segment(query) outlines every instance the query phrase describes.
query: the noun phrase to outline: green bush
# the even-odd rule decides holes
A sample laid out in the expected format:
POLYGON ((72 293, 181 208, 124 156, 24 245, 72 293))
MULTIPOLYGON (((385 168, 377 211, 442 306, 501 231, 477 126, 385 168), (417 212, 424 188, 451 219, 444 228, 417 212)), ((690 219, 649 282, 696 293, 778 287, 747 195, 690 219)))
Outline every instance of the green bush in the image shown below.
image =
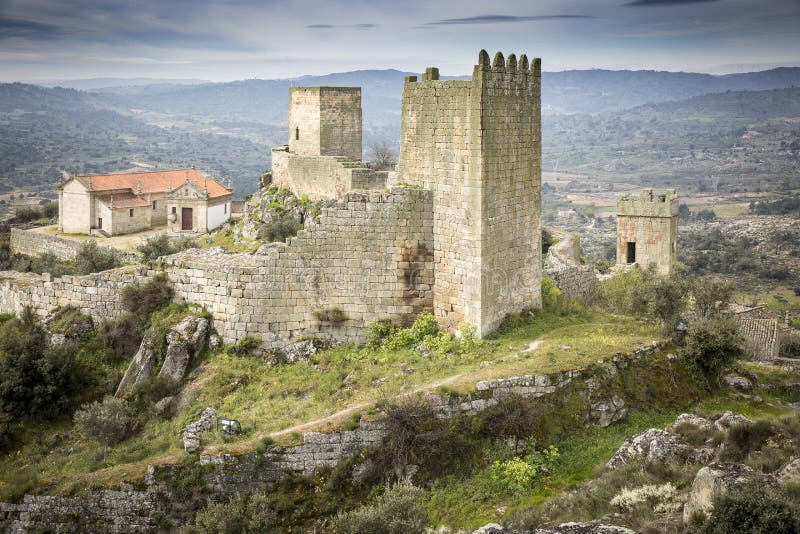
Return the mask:
POLYGON ((68 410, 75 395, 82 390, 86 382, 86 374, 75 359, 76 347, 71 344, 48 346, 45 330, 30 308, 26 308, 19 318, 11 319, 0 327, 0 409, 15 421, 31 415, 54 419, 68 410))
POLYGON ((396 332, 397 328, 392 322, 391 319, 386 318, 384 319, 378 319, 369 323, 367 336, 368 344, 373 347, 379 347, 384 341, 384 340, 392 336, 396 332))
POLYGON ((713 500, 714 510, 710 517, 690 527, 689 531, 693 534, 727 534, 731 533, 744 534, 794 534, 800 531, 800 513, 796 504, 791 502, 787 496, 780 490, 763 485, 753 484, 728 494, 717 495, 713 500))
POLYGON ((750 453, 759 450, 770 437, 774 435, 775 429, 768 421, 757 421, 753 423, 738 424, 731 427, 728 432, 724 447, 720 454, 720 460, 738 462, 744 461, 750 453))
POLYGON ((796 336, 789 336, 785 337, 781 340, 779 352, 780 357, 796 359, 800 359, 800 336, 794 335, 796 336))
POLYGON ((57 201, 47 203, 40 208, 42 216, 45 218, 53 219, 58 217, 59 209, 59 205, 57 201))
POLYGON ((122 306, 136 317, 147 318, 155 311, 168 305, 172 300, 174 292, 165 275, 159 274, 144 284, 142 285, 130 285, 123 288, 121 295, 122 306))
POLYGON ((426 312, 422 312, 417 317, 412 325, 407 328, 401 328, 392 336, 385 339, 384 346, 390 350, 394 350, 406 348, 413 348, 422 342, 426 337, 435 335, 438 331, 438 324, 433 314, 426 312))
POLYGON ((707 387, 714 388, 719 385, 719 380, 725 370, 737 359, 744 355, 743 346, 736 322, 726 316, 721 316, 708 319, 701 319, 691 324, 688 331, 685 344, 681 352, 688 369, 697 382, 707 387))
POLYGON ((246 337, 239 339, 234 346, 233 349, 234 354, 239 356, 243 356, 252 355, 256 349, 260 346, 260 340, 254 337, 246 336, 246 337))
POLYGON ((102 402, 98 401, 90 404, 86 404, 74 414, 74 420, 77 430, 85 436, 94 439, 103 444, 104 448, 104 460, 107 447, 125 439, 130 421, 130 415, 126 401, 108 395, 102 402))
POLYGON ((302 223, 296 220, 292 213, 287 212, 277 213, 271 221, 261 226, 258 231, 257 238, 262 241, 271 242, 281 242, 285 241, 290 237, 295 236, 299 230, 303 227, 302 223))
POLYGON ((33 221, 42 218, 42 213, 38 208, 26 206, 18 206, 15 211, 14 222, 20 223, 24 223, 33 221))
POLYGON ((198 246, 196 241, 186 236, 182 236, 176 239, 170 237, 166 234, 160 234, 149 238, 142 244, 136 248, 142 254, 145 261, 150 261, 163 256, 171 255, 186 249, 195 248, 198 246))
POLYGON ((196 514, 193 522, 184 531, 193 534, 231 534, 235 533, 250 534, 256 534, 279 531, 277 515, 270 505, 268 496, 264 493, 258 492, 247 494, 241 493, 234 495, 228 502, 211 504, 196 514))
POLYGON ((424 532, 430 521, 430 516, 420 503, 425 491, 408 484, 397 484, 389 488, 379 497, 374 505, 365 505, 349 512, 339 514, 333 523, 334 531, 338 534, 397 534, 420 533, 424 532))
POLYGON ((646 315, 648 300, 646 293, 646 285, 649 278, 649 272, 634 267, 628 271, 620 273, 602 282, 599 289, 599 297, 605 308, 614 313, 629 315, 646 315))
POLYGON ((76 272, 79 274, 89 274, 103 271, 117 267, 121 265, 118 253, 112 248, 98 246, 96 241, 90 240, 81 244, 75 259, 76 272))
POLYGON ((558 448, 551 446, 540 453, 535 451, 522 458, 517 457, 502 461, 497 460, 490 464, 485 474, 488 485, 486 494, 513 494, 528 491, 536 480, 544 472, 548 472, 559 455, 558 448))

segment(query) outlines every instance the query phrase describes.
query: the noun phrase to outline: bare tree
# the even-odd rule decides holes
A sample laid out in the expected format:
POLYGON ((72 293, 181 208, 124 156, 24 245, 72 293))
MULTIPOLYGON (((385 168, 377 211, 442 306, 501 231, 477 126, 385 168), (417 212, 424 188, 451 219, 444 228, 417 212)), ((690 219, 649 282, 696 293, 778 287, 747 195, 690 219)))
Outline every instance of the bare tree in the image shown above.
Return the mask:
POLYGON ((393 170, 397 160, 397 155, 395 150, 391 143, 386 138, 381 138, 370 143, 367 149, 368 161, 369 166, 376 170, 393 170))

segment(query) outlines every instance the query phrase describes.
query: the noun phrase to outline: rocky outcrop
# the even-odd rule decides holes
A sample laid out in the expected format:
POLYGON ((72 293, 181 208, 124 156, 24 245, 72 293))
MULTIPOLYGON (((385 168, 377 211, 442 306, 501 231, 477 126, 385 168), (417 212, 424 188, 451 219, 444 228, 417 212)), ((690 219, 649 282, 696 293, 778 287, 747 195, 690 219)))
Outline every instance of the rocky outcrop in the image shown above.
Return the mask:
POLYGON ((717 496, 726 494, 733 490, 754 481, 764 484, 774 484, 770 478, 757 473, 745 465, 732 463, 714 463, 699 470, 692 484, 683 512, 684 522, 688 522, 694 514, 701 514, 708 516, 713 510, 713 499, 717 496))
POLYGON ((774 474, 776 480, 779 484, 783 485, 800 482, 800 456, 793 457, 782 467, 774 474))
POLYGON ((156 349, 158 345, 156 339, 156 335, 154 331, 147 331, 144 336, 137 352, 134 356, 119 385, 115 394, 116 397, 122 397, 134 388, 142 384, 151 376, 159 358, 156 349))
POLYGON ((624 400, 615 395, 611 399, 599 401, 591 404, 590 409, 590 419, 589 424, 593 424, 604 428, 612 424, 622 420, 627 416, 628 410, 625 406, 624 400))
POLYGON ((614 469, 635 461, 646 463, 659 462, 702 463, 710 462, 714 455, 714 449, 708 448, 696 448, 686 443, 682 436, 658 429, 651 428, 625 441, 614 454, 607 464, 607 468, 614 469))
POLYGON ((674 429, 683 424, 689 424, 701 430, 711 430, 714 426, 712 421, 706 418, 693 414, 684 413, 679 415, 671 428, 674 429))
MULTIPOLYGON (((193 356, 199 354, 205 346, 208 330, 208 320, 203 317, 189 316, 182 320, 166 334, 167 347, 162 366, 158 376, 168 377, 175 381, 179 381, 183 379, 189 364, 193 356)), ((162 355, 157 349, 160 345, 157 332, 151 329, 146 332, 136 354, 133 358, 115 393, 115 397, 122 397, 136 387, 141 385, 152 376, 154 370, 161 361, 162 355)))
POLYGON ((728 374, 723 377, 724 382, 730 387, 736 389, 740 391, 750 391, 753 387, 753 383, 748 379, 744 377, 738 375, 732 374, 728 374))
POLYGON ((732 427, 732 426, 746 424, 751 424, 754 422, 745 416, 739 414, 735 414, 729 411, 725 411, 714 423, 715 428, 721 431, 726 431, 732 427))
POLYGON ((190 424, 184 429, 183 436, 184 449, 189 455, 200 450, 201 440, 201 435, 214 429, 216 423, 217 413, 213 408, 205 408, 201 414, 198 420, 190 424))
POLYGON ((299 361, 306 361, 312 356, 323 350, 329 349, 332 345, 331 340, 316 337, 295 342, 287 345, 280 351, 280 355, 285 363, 293 363, 299 361))
POLYGON ((158 376, 171 378, 175 382, 183 379, 192 357, 200 354, 205 346, 208 330, 208 320, 203 317, 189 316, 181 321, 167 333, 167 349, 163 364, 158 376))

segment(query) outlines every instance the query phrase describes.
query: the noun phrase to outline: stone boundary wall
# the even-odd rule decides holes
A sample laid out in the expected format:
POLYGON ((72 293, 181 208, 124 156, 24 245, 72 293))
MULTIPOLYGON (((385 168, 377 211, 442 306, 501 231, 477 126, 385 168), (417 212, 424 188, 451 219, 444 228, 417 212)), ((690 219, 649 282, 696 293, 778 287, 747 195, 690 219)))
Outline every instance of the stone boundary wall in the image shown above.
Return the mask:
MULTIPOLYGON (((78 241, 34 231, 16 228, 12 228, 10 234, 10 251, 15 254, 19 254, 34 258, 46 252, 52 252, 60 261, 74 261, 84 241, 78 241)), ((99 247, 114 250, 123 262, 134 263, 142 260, 137 253, 121 251, 101 244, 98 239, 99 247)))
POLYGON ((563 293, 570 297, 582 302, 589 301, 595 294, 598 288, 598 280, 591 265, 578 265, 574 266, 556 269, 548 269, 544 271, 544 276, 552 279, 563 293))
POLYGON ((34 231, 12 228, 10 234, 10 251, 15 254, 19 254, 31 257, 35 257, 47 252, 53 253, 59 260, 68 261, 74 260, 82 243, 77 241, 49 235, 34 231))
MULTIPOLYGON (((176 504, 172 489, 174 480, 180 476, 181 467, 174 465, 149 466, 145 479, 146 491, 110 491, 90 492, 83 498, 66 498, 42 496, 26 496, 22 504, 0 503, 0 528, 8 532, 26 532, 53 525, 57 531, 110 532, 157 532, 156 517, 172 512, 172 520, 186 521, 187 517, 179 510, 191 509, 184 503, 176 504)), ((262 455, 255 453, 239 455, 201 455, 200 464, 206 468, 202 475, 207 488, 209 500, 220 501, 235 493, 270 487, 289 475, 313 475, 323 468, 332 467, 363 450, 381 445, 388 434, 385 422, 361 422, 358 429, 328 433, 310 432, 304 434, 304 444, 289 447, 272 446, 262 455)), ((559 392, 572 383, 583 382, 579 390, 590 403, 585 424, 606 426, 623 418, 628 413, 623 399, 602 397, 598 392, 617 378, 617 374, 641 358, 655 355, 666 348, 666 343, 653 343, 628 354, 620 354, 611 359, 612 365, 601 372, 569 371, 483 381, 476 383, 477 391, 465 396, 428 395, 432 405, 441 418, 476 415, 510 395, 532 398, 544 398, 559 392)))
POLYGON ((89 493, 84 497, 71 498, 67 497, 26 495, 20 504, 0 503, 0 526, 6 533, 40 532, 73 532, 110 533, 153 532, 159 531, 155 516, 162 508, 154 492, 118 491, 104 490, 89 493))
POLYGON ((390 193, 348 193, 342 206, 325 208, 317 223, 311 222, 285 245, 274 246, 264 255, 193 249, 163 258, 147 266, 131 266, 85 276, 53 277, 0 271, 0 313, 18 313, 28 304, 43 318, 56 306, 74 305, 97 321, 117 317, 123 312, 119 297, 123 286, 144 282, 162 271, 173 284, 177 300, 202 305, 212 313, 215 327, 227 342, 234 342, 246 336, 260 337, 266 350, 278 349, 302 336, 320 336, 339 341, 365 341, 368 323, 375 319, 390 318, 400 324, 409 324, 419 312, 432 306, 433 265, 432 240, 432 194, 428 191, 397 187, 390 193))

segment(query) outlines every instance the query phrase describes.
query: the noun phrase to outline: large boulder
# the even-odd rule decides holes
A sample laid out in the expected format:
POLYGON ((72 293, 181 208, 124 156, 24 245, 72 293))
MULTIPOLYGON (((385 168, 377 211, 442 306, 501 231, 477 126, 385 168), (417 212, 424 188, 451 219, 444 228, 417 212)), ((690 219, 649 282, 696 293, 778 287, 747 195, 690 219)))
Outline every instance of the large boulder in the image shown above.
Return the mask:
POLYGON ((728 374, 723 377, 724 382, 730 387, 742 391, 750 391, 753 387, 753 383, 748 379, 744 377, 734 374, 728 374))
POLYGON ((638 461, 645 463, 658 462, 705 463, 713 458, 714 450, 709 448, 696 448, 686 443, 682 436, 659 429, 652 428, 634 436, 625 441, 618 449, 606 465, 611 470, 631 462, 638 461))
POLYGON ((747 466, 734 463, 714 463, 699 470, 692 484, 684 510, 683 515, 685 523, 689 522, 692 516, 697 513, 707 516, 713 511, 713 501, 716 496, 726 494, 753 481, 771 485, 775 483, 768 477, 757 473, 747 466))
POLYGON ((672 430, 683 424, 690 424, 701 430, 711 430, 714 426, 713 422, 706 418, 693 414, 683 413, 678 416, 672 426, 672 430))
POLYGON ((189 316, 182 320, 167 333, 167 349, 163 364, 158 376, 170 378, 174 381, 179 381, 184 378, 188 365, 192 358, 200 353, 205 346, 208 330, 208 321, 205 317, 189 316))
POLYGON ((327 349, 332 346, 331 340, 322 338, 315 337, 291 343, 283 347, 280 351, 280 355, 285 363, 293 363, 299 361, 306 361, 319 352, 327 349))
POLYGON ((721 431, 727 431, 734 425, 753 424, 753 421, 743 415, 733 413, 727 410, 725 413, 714 422, 714 426, 721 431))
POLYGON ((119 385, 115 394, 116 397, 122 397, 135 387, 141 385, 151 376, 159 358, 155 349, 157 345, 154 331, 149 330, 144 336, 137 352, 131 361, 119 385))
POLYGON ((788 462, 775 473, 774 476, 777 482, 782 485, 800 482, 800 456, 796 456, 791 458, 788 462))
POLYGON ((590 423, 604 428, 624 419, 628 415, 628 410, 623 399, 615 395, 610 399, 593 402, 590 406, 590 423))
POLYGON ((199 451, 201 443, 201 435, 214 429, 216 424, 217 412, 211 408, 205 408, 201 414, 198 420, 186 426, 183 433, 183 442, 186 453, 191 454, 199 451))

